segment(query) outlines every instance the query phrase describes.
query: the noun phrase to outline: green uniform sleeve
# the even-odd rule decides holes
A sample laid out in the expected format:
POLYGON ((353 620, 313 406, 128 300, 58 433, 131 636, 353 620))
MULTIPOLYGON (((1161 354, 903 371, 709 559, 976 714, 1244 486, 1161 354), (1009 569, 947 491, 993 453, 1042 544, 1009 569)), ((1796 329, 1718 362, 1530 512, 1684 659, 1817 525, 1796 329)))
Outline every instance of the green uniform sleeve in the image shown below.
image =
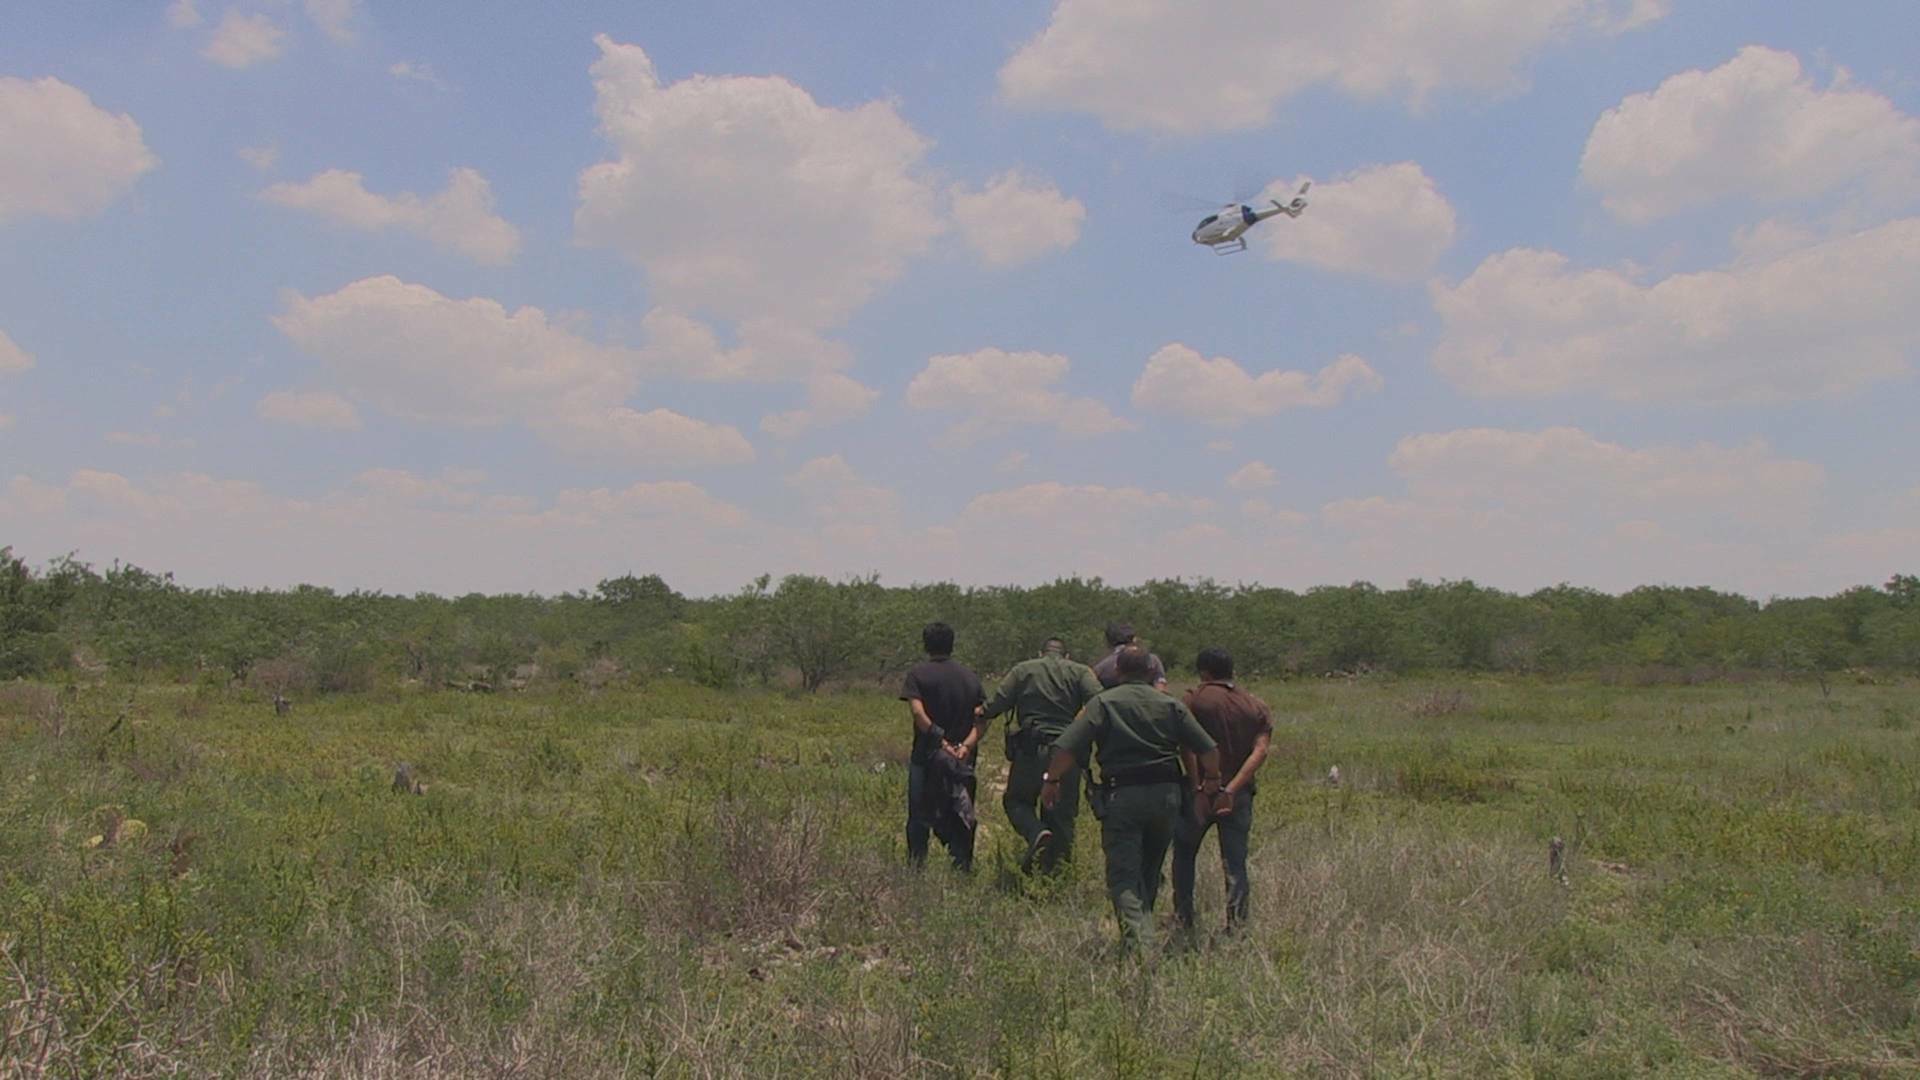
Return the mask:
POLYGON ((1204 753, 1216 748, 1216 742, 1206 731, 1186 705, 1175 702, 1175 738, 1186 748, 1196 753, 1204 753))
POLYGON ((1090 701, 1102 691, 1103 687, 1094 671, 1089 667, 1081 666, 1079 671, 1078 690, 1079 700, 1083 703, 1090 701))
POLYGON ((1053 744, 1056 752, 1064 751, 1084 760, 1085 755, 1090 747, 1096 732, 1096 709, 1090 705, 1081 710, 1074 720, 1053 744))
POLYGON ((995 693, 985 704, 983 718, 992 719, 1011 708, 1016 699, 1018 680, 1014 671, 1010 671, 1003 679, 995 693))

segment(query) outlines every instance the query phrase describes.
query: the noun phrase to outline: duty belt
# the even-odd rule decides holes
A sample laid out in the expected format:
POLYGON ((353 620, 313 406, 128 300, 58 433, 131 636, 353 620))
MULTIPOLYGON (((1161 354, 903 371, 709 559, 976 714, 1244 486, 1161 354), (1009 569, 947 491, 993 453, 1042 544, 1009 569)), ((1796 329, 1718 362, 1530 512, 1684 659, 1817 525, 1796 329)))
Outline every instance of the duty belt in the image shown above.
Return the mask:
POLYGON ((1164 783, 1180 783, 1183 779, 1183 772, 1177 762, 1170 761, 1111 772, 1106 775, 1104 781, 1105 786, 1115 788, 1164 783))

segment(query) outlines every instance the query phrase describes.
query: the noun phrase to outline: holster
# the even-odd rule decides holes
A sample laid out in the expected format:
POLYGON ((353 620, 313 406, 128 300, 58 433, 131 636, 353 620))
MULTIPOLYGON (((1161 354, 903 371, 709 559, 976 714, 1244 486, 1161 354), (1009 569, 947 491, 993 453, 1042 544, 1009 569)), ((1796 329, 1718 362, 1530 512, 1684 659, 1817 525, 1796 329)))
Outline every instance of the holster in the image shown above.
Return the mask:
POLYGON ((1106 816, 1111 789, 1109 785, 1103 782, 1096 782, 1092 779, 1091 770, 1082 769, 1082 773, 1086 776, 1086 799, 1089 810, 1096 820, 1102 820, 1106 816))

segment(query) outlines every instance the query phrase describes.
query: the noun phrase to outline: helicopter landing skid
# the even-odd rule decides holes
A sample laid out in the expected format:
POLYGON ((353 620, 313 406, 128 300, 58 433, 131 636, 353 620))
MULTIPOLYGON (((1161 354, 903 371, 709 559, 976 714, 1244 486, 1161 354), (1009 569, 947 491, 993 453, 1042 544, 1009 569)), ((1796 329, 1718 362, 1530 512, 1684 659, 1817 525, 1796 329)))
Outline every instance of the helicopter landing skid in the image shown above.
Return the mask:
POLYGON ((1213 253, 1217 255, 1227 255, 1247 251, 1247 243, 1243 237, 1230 242, 1224 242, 1209 246, 1213 253))

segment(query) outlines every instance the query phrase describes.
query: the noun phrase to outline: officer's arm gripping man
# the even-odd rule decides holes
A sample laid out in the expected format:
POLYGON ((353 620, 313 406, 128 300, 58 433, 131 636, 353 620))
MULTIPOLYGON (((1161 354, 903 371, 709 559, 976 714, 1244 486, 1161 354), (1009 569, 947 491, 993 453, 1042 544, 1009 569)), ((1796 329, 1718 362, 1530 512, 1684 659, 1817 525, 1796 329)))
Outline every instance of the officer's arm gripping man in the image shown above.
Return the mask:
POLYGON ((1101 711, 1094 701, 1083 706, 1067 729, 1055 740, 1053 752, 1043 775, 1041 802, 1044 808, 1051 810, 1057 802, 1061 791, 1060 778, 1075 765, 1076 755, 1090 751, 1101 711))
POLYGON ((990 720, 1002 714, 1012 707, 1017 697, 1019 688, 1017 676, 1011 670, 1003 679, 995 693, 976 714, 982 720, 990 720))

